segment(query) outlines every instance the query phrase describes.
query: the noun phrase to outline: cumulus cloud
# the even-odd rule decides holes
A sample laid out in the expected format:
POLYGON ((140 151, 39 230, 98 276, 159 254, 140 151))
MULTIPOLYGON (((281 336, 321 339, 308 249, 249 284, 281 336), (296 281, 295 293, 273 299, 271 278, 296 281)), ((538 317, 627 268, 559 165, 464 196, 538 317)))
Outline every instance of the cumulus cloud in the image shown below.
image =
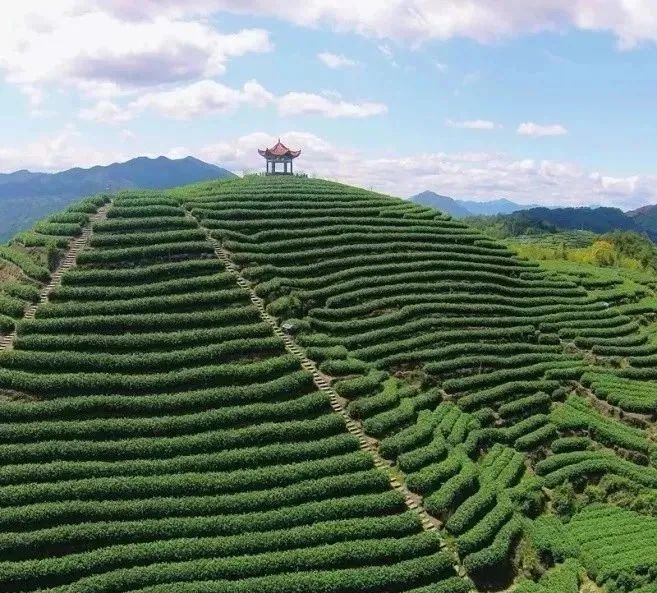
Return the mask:
POLYGON ((164 116, 176 119, 189 119, 193 117, 232 111, 245 104, 257 106, 264 106, 273 100, 273 95, 265 89, 255 80, 245 83, 241 89, 232 88, 212 80, 203 80, 187 86, 167 91, 161 91, 144 94, 129 104, 128 109, 132 114, 147 110, 156 112, 164 116))
POLYGON ((351 102, 343 100, 338 93, 326 92, 322 94, 299 92, 291 92, 278 97, 266 89, 255 80, 248 81, 241 89, 230 87, 213 80, 202 80, 191 84, 169 90, 148 92, 122 106, 106 99, 98 102, 93 106, 82 109, 79 113, 80 119, 115 123, 127 121, 146 111, 153 112, 165 117, 184 120, 219 113, 225 113, 233 111, 244 105, 261 108, 270 105, 275 105, 281 115, 288 116, 305 114, 333 118, 363 118, 387 113, 387 106, 381 103, 371 102, 351 102))
POLYGON ((278 99, 279 112, 284 116, 306 114, 319 115, 330 118, 363 118, 387 113, 387 106, 381 103, 369 102, 354 103, 341 100, 334 100, 328 97, 312 93, 298 92, 289 92, 278 99))
POLYGON ((379 39, 391 39, 413 44, 434 39, 443 40, 462 37, 486 43, 509 37, 544 31, 564 31, 574 27, 582 30, 609 32, 614 35, 620 48, 630 49, 643 42, 657 42, 657 16, 653 0, 507 0, 441 0, 370 0, 366 2, 337 2, 333 0, 307 0, 301 3, 275 2, 267 0, 147 0, 134 4, 127 0, 105 0, 103 4, 123 14, 137 13, 141 17, 158 14, 165 10, 177 16, 184 14, 207 14, 221 10, 277 17, 299 25, 311 27, 327 26, 339 31, 348 31, 379 39))
POLYGON ((568 130, 561 124, 557 124, 543 125, 532 122, 524 122, 519 125, 517 129, 517 134, 521 135, 538 137, 549 136, 559 136, 567 134, 568 130))
POLYGON ((14 144, 7 146, 0 145, 0 170, 7 172, 25 168, 35 171, 58 171, 76 166, 89 167, 99 164, 106 164, 134 157, 139 155, 139 147, 135 147, 135 151, 125 152, 111 149, 101 148, 96 140, 86 139, 75 126, 66 126, 60 130, 48 135, 44 135, 22 145, 14 144))
POLYGON ((132 117, 129 111, 120 107, 113 102, 105 99, 98 102, 91 107, 81 109, 79 113, 80 119, 91 121, 99 121, 116 123, 126 121, 132 117))
POLYGON ((164 14, 140 21, 122 19, 120 14, 110 12, 104 2, 88 3, 77 0, 61 0, 45 3, 35 0, 25 0, 3 7, 3 18, 0 22, 0 69, 5 71, 8 81, 29 89, 45 84, 69 85, 107 96, 131 89, 195 79, 223 73, 230 58, 253 52, 269 52, 272 47, 267 31, 259 29, 246 29, 232 33, 221 33, 203 20, 186 20, 164 14))
POLYGON ((467 129, 486 130, 492 130, 501 127, 500 125, 492 121, 479 119, 475 120, 455 121, 448 118, 445 123, 448 127, 455 128, 467 129))
POLYGON ((332 69, 337 69, 357 66, 358 62, 343 55, 326 52, 318 53, 317 57, 323 64, 332 69))

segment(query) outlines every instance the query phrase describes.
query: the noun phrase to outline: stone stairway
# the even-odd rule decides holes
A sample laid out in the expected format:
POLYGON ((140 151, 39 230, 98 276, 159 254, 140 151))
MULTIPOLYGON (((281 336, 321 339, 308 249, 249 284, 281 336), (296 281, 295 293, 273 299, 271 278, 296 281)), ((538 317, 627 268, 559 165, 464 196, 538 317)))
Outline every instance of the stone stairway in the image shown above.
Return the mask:
MULTIPOLYGON (((63 258, 55 271, 51 274, 49 282, 41 289, 37 302, 31 304, 26 308, 22 319, 34 319, 38 306, 47 302, 52 291, 61 284, 62 275, 76 264, 77 255, 88 243, 92 234, 92 224, 105 219, 110 205, 109 203, 100 208, 96 213, 91 216, 88 223, 84 226, 80 235, 72 240, 63 258)), ((0 351, 12 349, 17 333, 15 329, 13 332, 0 338, 0 351)))

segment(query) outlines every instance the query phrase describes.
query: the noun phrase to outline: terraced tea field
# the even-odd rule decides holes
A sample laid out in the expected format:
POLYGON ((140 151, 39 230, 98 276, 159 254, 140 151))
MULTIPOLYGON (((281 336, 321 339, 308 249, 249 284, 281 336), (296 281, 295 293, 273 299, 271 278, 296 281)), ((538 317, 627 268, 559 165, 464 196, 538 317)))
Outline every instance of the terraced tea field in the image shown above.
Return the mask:
POLYGON ((5 337, 0 368, 0 590, 18 592, 196 592, 445 593, 508 588, 535 591, 575 591, 590 578, 622 591, 650 585, 657 577, 654 554, 627 553, 617 563, 618 545, 590 550, 591 525, 613 538, 616 525, 641 525, 652 542, 657 482, 654 421, 657 408, 657 350, 645 329, 657 312, 647 294, 630 293, 622 285, 587 286, 585 279, 551 273, 432 209, 327 181, 293 177, 251 177, 160 192, 125 193, 89 201, 37 226, 0 251, 6 277, 0 284, 0 326, 5 337))

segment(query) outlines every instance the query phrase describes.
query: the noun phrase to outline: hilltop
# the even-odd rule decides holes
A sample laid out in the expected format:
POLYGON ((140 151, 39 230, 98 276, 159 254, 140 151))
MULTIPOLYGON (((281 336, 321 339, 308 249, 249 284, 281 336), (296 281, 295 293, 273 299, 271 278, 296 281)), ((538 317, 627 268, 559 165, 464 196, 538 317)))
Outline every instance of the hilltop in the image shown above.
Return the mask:
POLYGON ((156 191, 128 191, 83 201, 44 221, 1 251, 0 326, 5 335, 0 354, 0 497, 0 589, 8 591, 98 591, 268 593, 460 593, 507 589, 520 593, 566 593, 596 583, 626 593, 649 583, 657 572, 655 545, 657 370, 657 282, 591 275, 586 267, 559 272, 520 257, 504 245, 430 207, 319 179, 253 176, 156 191))
POLYGON ((115 163, 105 166, 96 166, 86 169, 77 167, 57 173, 37 173, 25 170, 0 175, 0 242, 4 241, 20 230, 27 229, 39 219, 62 208, 81 197, 105 191, 109 188, 113 191, 131 188, 160 189, 212 179, 234 177, 234 173, 191 157, 172 159, 161 156, 156 158, 139 157, 120 163, 115 163))

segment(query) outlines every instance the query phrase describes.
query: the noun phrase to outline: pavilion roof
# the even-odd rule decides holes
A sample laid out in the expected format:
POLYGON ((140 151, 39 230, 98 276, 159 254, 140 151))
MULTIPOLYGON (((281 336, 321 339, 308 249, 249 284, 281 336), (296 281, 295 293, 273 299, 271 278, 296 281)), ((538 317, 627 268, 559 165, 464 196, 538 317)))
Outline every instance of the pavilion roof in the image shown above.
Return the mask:
POLYGON ((259 154, 264 157, 286 157, 295 158, 299 156, 302 150, 297 150, 295 151, 290 149, 282 143, 281 144, 280 137, 277 142, 273 147, 262 150, 263 149, 258 150, 259 154))

